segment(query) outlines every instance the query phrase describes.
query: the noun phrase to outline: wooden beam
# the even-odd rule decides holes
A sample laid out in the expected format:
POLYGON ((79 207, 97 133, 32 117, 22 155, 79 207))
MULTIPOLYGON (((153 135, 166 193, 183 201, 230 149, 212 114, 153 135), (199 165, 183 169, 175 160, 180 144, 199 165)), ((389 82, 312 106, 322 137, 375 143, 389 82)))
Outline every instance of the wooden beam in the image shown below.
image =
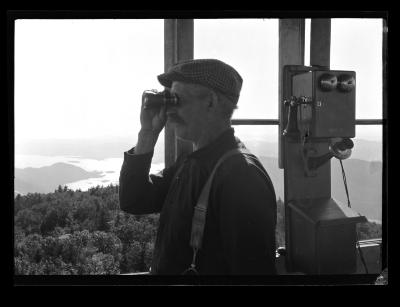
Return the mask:
POLYGON ((304 65, 304 52, 305 30, 305 19, 280 19, 279 22, 279 97, 278 101, 279 105, 278 109, 279 111, 279 121, 280 125, 279 129, 278 146, 278 159, 279 167, 283 169, 283 163, 284 141, 282 134, 285 127, 283 127, 283 117, 288 115, 284 113, 282 91, 283 93, 282 83, 283 85, 283 67, 286 65, 304 65))
POLYGON ((383 111, 383 117, 384 123, 382 129, 383 145, 383 151, 382 180, 382 187, 383 185, 382 194, 383 198, 382 207, 382 238, 383 242, 382 251, 382 270, 387 267, 388 252, 387 245, 387 226, 388 210, 388 148, 387 150, 388 142, 388 128, 387 124, 388 120, 388 97, 387 93, 388 85, 388 48, 387 41, 388 29, 387 20, 383 18, 382 23, 382 89, 383 111))
MULTIPOLYGON (((279 119, 232 119, 231 122, 232 125, 279 125, 279 119)), ((385 120, 381 119, 356 119, 355 123, 357 124, 355 125, 385 125, 385 120)))
POLYGON ((279 125, 279 120, 277 119, 232 119, 231 122, 232 125, 279 125))
MULTIPOLYGON (((166 72, 173 65, 182 60, 193 59, 194 47, 193 35, 194 31, 193 25, 194 25, 193 19, 166 19, 164 22, 164 71, 166 72)), ((190 152, 194 149, 191 143, 182 141, 177 139, 173 127, 167 124, 165 128, 165 166, 167 167, 173 164, 179 155, 185 152, 190 152)))
POLYGON ((328 68, 330 67, 330 58, 331 24, 331 19, 311 19, 311 24, 310 47, 310 66, 320 66, 328 68))
MULTIPOLYGON (((285 109, 283 102, 284 93, 283 80, 283 69, 285 65, 304 65, 304 51, 305 29, 305 19, 280 19, 279 22, 279 97, 278 101, 279 119, 278 153, 279 161, 279 167, 284 168, 285 161, 287 160, 285 150, 288 150, 285 138, 283 137, 284 123, 285 109)), ((291 215, 287 203, 288 198, 287 169, 284 169, 284 183, 285 217, 285 242, 287 254, 285 258, 286 268, 291 272, 292 264, 291 249, 290 224, 291 215)))
MULTIPOLYGON (((176 32, 176 20, 172 19, 166 19, 164 22, 164 71, 167 72, 169 68, 175 63, 176 59, 176 39, 177 41, 176 32)), ((174 162, 175 158, 175 134, 173 128, 167 123, 165 127, 165 132, 164 136, 165 140, 165 167, 169 167, 174 162)))

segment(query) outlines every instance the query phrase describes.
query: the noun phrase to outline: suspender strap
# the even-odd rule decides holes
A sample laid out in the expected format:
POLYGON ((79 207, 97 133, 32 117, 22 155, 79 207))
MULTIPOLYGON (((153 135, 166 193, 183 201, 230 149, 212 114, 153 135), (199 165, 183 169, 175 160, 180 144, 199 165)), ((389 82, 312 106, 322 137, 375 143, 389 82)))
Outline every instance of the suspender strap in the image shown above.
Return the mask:
MULTIPOLYGON (((218 160, 211 173, 205 185, 202 190, 199 198, 195 207, 192 220, 192 224, 190 244, 193 249, 193 255, 192 262, 188 269, 181 274, 186 275, 191 274, 197 275, 199 274, 196 268, 196 258, 197 252, 201 249, 204 230, 206 220, 206 216, 209 198, 209 194, 211 189, 212 182, 216 171, 219 166, 228 158, 236 154, 252 155, 249 151, 243 148, 237 148, 227 152, 218 160)), ((262 166, 257 163, 256 168, 264 175, 269 185, 273 185, 267 173, 263 170, 262 166)))
POLYGON ((222 164, 227 158, 236 154, 251 154, 246 149, 240 148, 236 148, 231 150, 226 153, 218 160, 211 173, 205 185, 202 190, 199 198, 195 207, 194 208, 194 212, 192 222, 191 238, 190 243, 194 251, 192 266, 195 267, 195 260, 197 251, 201 248, 202 244, 203 235, 206 218, 206 214, 208 205, 209 195, 213 179, 216 171, 220 164, 222 164))

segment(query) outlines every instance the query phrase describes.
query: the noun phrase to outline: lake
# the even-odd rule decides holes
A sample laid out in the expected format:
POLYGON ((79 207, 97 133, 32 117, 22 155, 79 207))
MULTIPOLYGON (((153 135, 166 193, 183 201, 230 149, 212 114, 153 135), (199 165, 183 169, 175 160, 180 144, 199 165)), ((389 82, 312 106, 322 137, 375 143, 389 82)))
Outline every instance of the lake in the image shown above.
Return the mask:
MULTIPOLYGON (((110 184, 118 184, 120 170, 123 162, 123 158, 109 158, 100 160, 83 158, 78 156, 54 156, 32 155, 15 154, 15 168, 25 168, 30 167, 37 168, 54 164, 60 162, 67 163, 81 168, 87 171, 98 171, 102 173, 102 177, 86 179, 68 183, 65 185, 74 190, 79 189, 85 191, 92 187, 98 186, 107 186, 110 184)), ((164 168, 164 163, 158 163, 156 164, 152 164, 150 171, 152 173, 156 173, 164 168)))

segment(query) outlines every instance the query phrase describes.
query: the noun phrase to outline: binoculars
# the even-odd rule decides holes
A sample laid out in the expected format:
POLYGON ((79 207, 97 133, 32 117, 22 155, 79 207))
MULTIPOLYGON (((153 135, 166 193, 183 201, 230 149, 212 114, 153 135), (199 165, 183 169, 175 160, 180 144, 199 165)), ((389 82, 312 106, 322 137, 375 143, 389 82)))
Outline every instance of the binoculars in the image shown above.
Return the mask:
POLYGON ((159 92, 156 90, 145 90, 142 95, 142 99, 143 107, 144 109, 159 108, 163 106, 170 107, 179 105, 178 104, 178 97, 170 92, 171 91, 166 90, 159 92))

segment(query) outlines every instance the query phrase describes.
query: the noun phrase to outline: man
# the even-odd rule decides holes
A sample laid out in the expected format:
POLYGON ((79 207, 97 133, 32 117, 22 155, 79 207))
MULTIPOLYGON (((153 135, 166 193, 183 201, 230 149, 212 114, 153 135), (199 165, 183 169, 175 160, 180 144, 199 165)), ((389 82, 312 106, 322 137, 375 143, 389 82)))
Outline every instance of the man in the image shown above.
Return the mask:
MULTIPOLYGON (((120 205, 122 210, 132 214, 147 214, 161 212, 151 268, 151 274, 179 275, 189 267, 193 258, 193 251, 190 245, 192 222, 195 206, 202 189, 219 158, 231 149, 245 147, 235 135, 230 120, 238 101, 243 79, 236 70, 222 61, 211 59, 198 59, 181 62, 170 68, 168 72, 158 76, 159 82, 178 98, 178 105, 167 108, 163 107, 155 110, 142 108, 140 117, 141 125, 137 145, 124 154, 124 160, 120 175, 120 205), (176 137, 193 142, 194 152, 186 156, 182 156, 170 167, 155 175, 148 175, 156 141, 167 120, 174 125, 176 137)), ((205 223, 202 247, 196 257, 196 267, 199 274, 212 275, 244 275, 257 274, 268 275, 275 274, 275 247, 276 199, 273 185, 261 164, 255 156, 236 154, 226 159, 217 169, 211 187, 205 223)))

